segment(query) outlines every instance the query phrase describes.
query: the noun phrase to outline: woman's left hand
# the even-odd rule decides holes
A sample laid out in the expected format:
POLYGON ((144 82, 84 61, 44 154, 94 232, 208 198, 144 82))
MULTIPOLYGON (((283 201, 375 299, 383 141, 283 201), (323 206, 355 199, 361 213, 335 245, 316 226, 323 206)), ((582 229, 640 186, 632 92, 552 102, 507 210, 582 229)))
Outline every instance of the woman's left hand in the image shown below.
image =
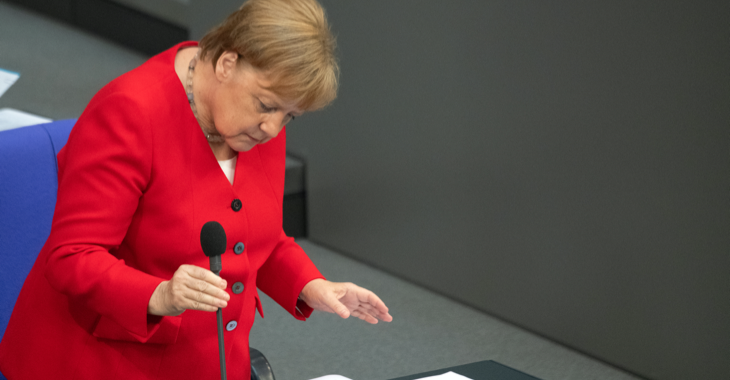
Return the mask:
POLYGON ((351 315, 372 324, 378 323, 378 319, 387 322, 392 321, 392 317, 388 312, 388 308, 379 297, 372 292, 368 290, 351 283, 340 283, 332 282, 322 279, 315 279, 306 284, 299 297, 313 309, 337 314, 343 318, 347 318, 351 315))

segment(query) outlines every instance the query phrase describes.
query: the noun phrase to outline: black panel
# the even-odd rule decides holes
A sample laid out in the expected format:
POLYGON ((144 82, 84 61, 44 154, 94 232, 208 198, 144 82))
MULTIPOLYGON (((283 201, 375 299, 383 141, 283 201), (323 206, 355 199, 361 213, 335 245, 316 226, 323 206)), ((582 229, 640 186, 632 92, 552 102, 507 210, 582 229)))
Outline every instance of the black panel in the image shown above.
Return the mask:
POLYGON ((471 379, 515 380, 541 380, 535 377, 524 373, 490 360, 491 361, 484 361, 463 365, 446 368, 398 378, 393 380, 415 380, 427 377, 441 375, 447 372, 453 372, 471 379))
POLYGON ((288 236, 298 238, 307 236, 306 225, 306 197, 304 192, 284 196, 283 209, 283 229, 288 236))
POLYGON ((76 25, 119 43, 147 54, 153 55, 163 51, 171 46, 188 38, 188 34, 185 29, 157 19, 137 11, 122 6, 115 3, 95 0, 76 0, 76 25))
POLYGON ((71 23, 73 19, 72 12, 74 0, 55 0, 51 1, 45 0, 7 0, 8 2, 24 6, 43 14, 71 23))
POLYGON ((10 2, 25 6, 31 9, 69 23, 125 46, 149 55, 153 55, 163 51, 175 44, 189 39, 189 34, 187 29, 113 2, 101 0, 56 0, 52 1, 36 0, 10 0, 10 2))

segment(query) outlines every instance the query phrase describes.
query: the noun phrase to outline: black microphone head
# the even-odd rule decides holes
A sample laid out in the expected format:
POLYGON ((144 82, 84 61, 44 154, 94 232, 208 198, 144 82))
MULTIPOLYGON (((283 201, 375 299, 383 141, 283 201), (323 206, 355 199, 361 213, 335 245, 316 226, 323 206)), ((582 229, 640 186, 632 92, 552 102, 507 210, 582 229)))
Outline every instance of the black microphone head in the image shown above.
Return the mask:
POLYGON ((226 235, 225 231, 221 224, 215 221, 209 221, 202 227, 200 235, 200 241, 203 252, 209 257, 221 255, 225 252, 227 244, 226 235))

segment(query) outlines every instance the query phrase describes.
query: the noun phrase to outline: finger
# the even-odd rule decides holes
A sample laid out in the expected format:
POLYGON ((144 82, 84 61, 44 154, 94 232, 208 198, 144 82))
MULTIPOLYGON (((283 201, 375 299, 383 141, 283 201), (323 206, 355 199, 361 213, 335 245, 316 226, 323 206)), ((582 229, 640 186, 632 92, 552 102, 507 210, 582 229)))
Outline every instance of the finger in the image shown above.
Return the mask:
POLYGON ((193 310, 209 312, 215 312, 219 309, 216 307, 205 304, 198 303, 193 301, 190 301, 186 303, 186 305, 182 307, 187 310, 193 310))
POLYGON ((345 319, 349 317, 351 313, 349 308, 344 304, 340 302, 337 296, 330 294, 325 296, 322 302, 328 308, 329 308, 331 312, 336 314, 345 319))
POLYGON ((377 324, 379 320, 370 314, 362 310, 359 309, 352 312, 352 316, 354 316, 364 321, 373 324, 377 324))
POLYGON ((180 267, 191 277, 196 279, 205 281, 213 285, 222 289, 225 289, 227 284, 226 280, 216 275, 211 271, 201 267, 190 265, 184 265, 180 267))
POLYGON ((357 304, 353 305, 348 305, 350 310, 353 311, 357 310, 358 311, 362 313, 373 315, 377 315, 378 314, 377 309, 368 304, 357 304))
POLYGON ((375 306, 379 309, 383 310, 387 312, 387 308, 384 303, 376 294, 369 290, 361 287, 352 283, 344 283, 349 293, 355 296, 355 298, 359 304, 370 304, 375 306))
POLYGON ((386 322, 391 322, 393 321, 393 317, 388 313, 384 313, 386 314, 382 314, 378 315, 378 318, 383 321, 386 322))
POLYGON ((367 308, 366 310, 368 314, 379 320, 381 320, 386 322, 390 322, 394 319, 393 318, 388 312, 384 313, 382 313, 379 309, 373 308, 367 308))
POLYGON ((356 302, 344 302, 345 306, 350 310, 351 316, 356 317, 369 323, 377 323, 378 319, 377 318, 378 313, 377 309, 368 304, 360 304, 356 302))
POLYGON ((358 309, 360 313, 365 314, 371 318, 373 319, 368 322, 373 323, 377 323, 372 321, 374 321, 383 320, 389 322, 393 318, 389 318, 379 312, 376 308, 370 307, 371 306, 365 307, 363 306, 358 309))
POLYGON ((375 293, 368 291, 368 293, 364 300, 361 300, 361 303, 366 303, 372 306, 378 310, 379 314, 388 314, 389 309, 385 304, 375 293))
MULTIPOLYGON (((382 300, 373 292, 353 284, 351 290, 357 295, 358 307, 363 307, 367 309, 367 313, 378 319, 388 322, 392 321, 392 316, 390 316, 388 308, 382 300)), ((353 310, 355 307, 351 307, 353 310)))
POLYGON ((213 297, 204 293, 188 289, 183 296, 185 301, 183 306, 187 309, 207 311, 217 311, 218 308, 224 308, 227 306, 227 302, 213 297))
POLYGON ((390 315, 387 307, 381 299, 375 293, 351 283, 346 283, 344 284, 348 291, 348 295, 341 300, 346 304, 351 311, 363 308, 358 311, 365 314, 368 314, 374 318, 389 322, 393 319, 390 315))
POLYGON ((188 278, 185 282, 186 287, 191 290, 203 293, 224 301, 230 300, 229 294, 225 291, 208 282, 201 280, 193 278, 188 278))
POLYGON ((388 322, 392 321, 392 317, 389 313, 389 309, 381 299, 378 296, 371 292, 366 301, 369 306, 370 314, 379 319, 388 322))
POLYGON ((169 296, 170 301, 169 302, 170 307, 175 310, 175 314, 179 314, 187 310, 215 311, 218 308, 202 303, 201 300, 202 294, 198 293, 200 295, 194 295, 195 291, 191 290, 180 283, 176 284, 172 283, 172 289, 169 296))
POLYGON ((384 313, 381 308, 368 304, 361 304, 360 307, 362 311, 367 313, 375 318, 388 322, 392 321, 392 316, 388 313, 387 308, 384 313))
POLYGON ((383 312, 383 305, 381 300, 381 305, 374 305, 366 302, 351 306, 350 309, 353 310, 357 309, 361 313, 370 315, 374 318, 388 322, 392 321, 392 317, 387 311, 387 307, 385 308, 385 312, 383 312))

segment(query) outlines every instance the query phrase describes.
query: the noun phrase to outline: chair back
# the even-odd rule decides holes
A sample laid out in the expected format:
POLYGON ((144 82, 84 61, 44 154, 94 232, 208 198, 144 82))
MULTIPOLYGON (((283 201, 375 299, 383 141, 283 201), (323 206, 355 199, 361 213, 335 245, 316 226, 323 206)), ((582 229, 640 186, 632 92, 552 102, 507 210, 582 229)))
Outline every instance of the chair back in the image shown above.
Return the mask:
POLYGON ((49 235, 55 206, 58 181, 57 176, 58 171, 56 158, 59 151, 66 143, 69 134, 76 120, 72 119, 2 131, 0 136, 0 279, 0 340, 3 336, 20 290, 37 256, 49 235))

